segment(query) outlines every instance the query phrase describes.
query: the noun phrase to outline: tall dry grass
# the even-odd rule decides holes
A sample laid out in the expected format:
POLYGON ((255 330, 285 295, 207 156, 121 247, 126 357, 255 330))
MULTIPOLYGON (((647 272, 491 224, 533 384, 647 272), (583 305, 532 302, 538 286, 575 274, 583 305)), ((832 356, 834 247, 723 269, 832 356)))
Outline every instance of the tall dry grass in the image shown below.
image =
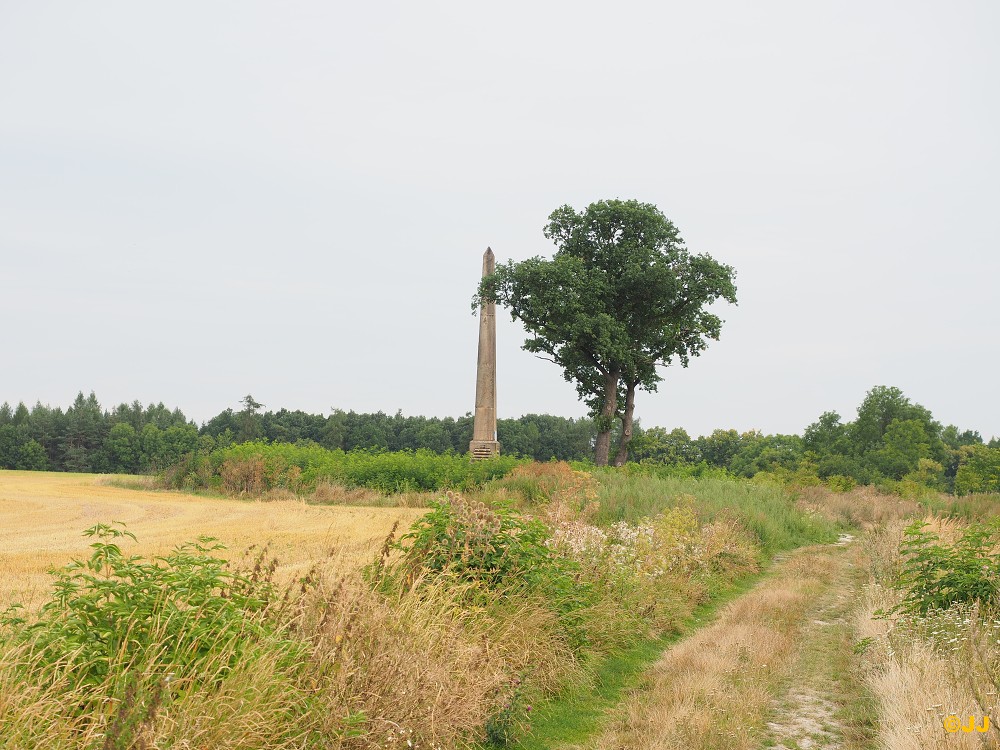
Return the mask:
POLYGON ((530 674, 535 695, 587 678, 561 637, 549 610, 530 601, 498 601, 494 607, 468 608, 462 587, 434 581, 408 593, 390 597, 377 592, 356 573, 344 574, 337 564, 318 564, 309 571, 303 583, 289 586, 238 636, 194 645, 210 654, 193 672, 176 676, 158 658, 168 631, 154 629, 139 651, 125 644, 113 660, 108 676, 97 684, 77 684, 72 651, 60 662, 47 661, 29 639, 9 638, 0 644, 0 748, 226 748, 459 748, 476 746, 486 722, 506 704, 522 678, 530 674), (259 616, 267 628, 249 626, 259 616))
POLYGON ((923 512, 922 506, 915 501, 880 492, 876 487, 864 485, 856 487, 845 493, 835 492, 823 486, 811 486, 797 488, 797 505, 806 511, 819 514, 831 520, 853 528, 867 528, 883 524, 897 519, 914 516, 923 512))
MULTIPOLYGON (((1000 616, 983 612, 974 606, 957 606, 945 611, 932 611, 925 616, 900 613, 886 616, 902 601, 903 594, 892 586, 902 564, 899 548, 905 524, 899 520, 871 529, 862 540, 871 565, 872 581, 865 589, 855 624, 864 655, 864 677, 880 703, 879 745, 887 750, 934 750, 948 748, 1000 748, 997 726, 1000 720, 1000 616), (973 716, 981 726, 983 716, 992 718, 994 729, 987 733, 945 732, 944 719, 956 715, 963 725, 973 716)), ((944 543, 953 543, 961 534, 965 525, 961 520, 930 517, 924 519, 944 543)))

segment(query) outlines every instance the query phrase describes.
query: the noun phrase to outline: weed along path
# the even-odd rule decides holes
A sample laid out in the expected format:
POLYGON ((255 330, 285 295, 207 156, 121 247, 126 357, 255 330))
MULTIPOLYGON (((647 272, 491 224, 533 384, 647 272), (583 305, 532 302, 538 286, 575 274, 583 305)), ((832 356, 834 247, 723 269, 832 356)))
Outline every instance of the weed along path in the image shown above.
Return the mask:
POLYGON ((747 750, 764 747, 791 750, 859 750, 872 746, 873 705, 855 675, 854 639, 848 614, 866 577, 859 550, 847 537, 838 544, 803 547, 778 559, 769 573, 753 589, 723 607, 714 621, 668 649, 646 673, 638 689, 617 708, 601 733, 587 746, 595 750, 647 750, 677 748, 688 750, 747 750))

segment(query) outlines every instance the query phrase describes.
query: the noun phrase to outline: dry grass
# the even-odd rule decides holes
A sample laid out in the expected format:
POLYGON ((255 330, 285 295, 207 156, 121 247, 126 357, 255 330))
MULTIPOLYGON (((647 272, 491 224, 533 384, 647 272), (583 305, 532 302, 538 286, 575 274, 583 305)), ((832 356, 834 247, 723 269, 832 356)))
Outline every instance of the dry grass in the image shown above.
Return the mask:
POLYGON ((307 626, 315 644, 314 663, 337 666, 334 675, 326 681, 324 696, 334 705, 368 716, 367 737, 345 747, 407 746, 407 740, 420 747, 461 747, 478 735, 488 716, 498 708, 498 701, 510 691, 512 676, 526 664, 534 664, 550 678, 548 689, 561 684, 576 667, 565 647, 554 639, 548 614, 536 607, 522 606, 516 617, 494 619, 459 605, 460 588, 436 583, 422 586, 419 595, 411 594, 390 600, 380 596, 351 576, 320 592, 309 610, 322 619, 307 626), (394 739, 383 746, 379 738, 394 739))
POLYGON ((69 749, 127 746, 103 742, 122 720, 140 725, 128 748, 202 748, 225 749, 318 747, 373 750, 377 748, 456 748, 473 746, 485 722, 512 690, 514 676, 530 667, 553 688, 573 678, 576 667, 564 645, 553 639, 551 623, 540 608, 526 606, 501 623, 461 607, 454 587, 428 585, 419 594, 386 600, 353 575, 324 575, 318 586, 297 603, 298 612, 287 624, 290 629, 263 640, 250 636, 254 648, 229 667, 229 648, 212 649, 213 659, 200 666, 197 677, 169 684, 170 694, 155 706, 165 681, 150 652, 129 670, 137 681, 139 701, 115 686, 122 674, 84 690, 68 689, 68 680, 48 682, 45 670, 22 645, 0 643, 0 747, 69 749), (289 631, 311 648, 305 659, 290 662, 281 639, 289 631), (106 696, 101 714, 80 716, 78 706, 96 694, 106 696), (36 675, 25 683, 14 684, 15 676, 36 675))
POLYGON ((250 546, 270 542, 270 551, 281 563, 280 573, 296 574, 337 546, 346 563, 366 562, 397 520, 404 529, 424 511, 410 508, 322 507, 291 499, 261 502, 201 497, 172 492, 133 490, 111 485, 96 475, 0 471, 0 611, 15 600, 31 606, 47 595, 51 581, 46 571, 89 553, 88 540, 81 536, 82 530, 99 522, 124 521, 140 541, 127 551, 145 555, 165 554, 177 544, 205 535, 217 537, 234 555, 250 546))
POLYGON ((846 493, 838 493, 821 486, 799 488, 797 504, 805 510, 818 513, 831 520, 844 523, 855 528, 865 528, 889 522, 896 519, 918 515, 924 510, 917 502, 882 493, 872 486, 859 486, 846 493))
POLYGON ((440 497, 441 492, 408 491, 385 495, 369 488, 360 487, 350 488, 327 482, 320 482, 312 493, 304 496, 306 502, 325 505, 361 505, 375 507, 427 508, 431 501, 440 497))
MULTIPOLYGON (((902 521, 871 530, 863 540, 871 563, 874 582, 866 587, 856 621, 856 630, 865 645, 865 678, 878 699, 880 714, 878 745, 886 750, 924 750, 952 748, 1000 748, 995 727, 988 733, 944 732, 944 718, 956 715, 964 725, 972 715, 981 725, 983 716, 990 716, 995 726, 1000 717, 1000 704, 996 684, 1000 658, 996 623, 987 617, 985 626, 974 611, 949 610, 930 614, 926 619, 918 616, 884 617, 878 613, 888 611, 900 602, 902 593, 888 586, 900 565, 898 547, 904 530, 902 521)), ((962 534, 963 522, 929 516, 926 520, 944 543, 951 543, 962 534)))
POLYGON ((765 730, 764 720, 777 688, 795 658, 797 637, 804 615, 819 592, 829 585, 840 565, 832 549, 815 547, 797 551, 777 567, 775 574, 723 610, 718 620, 666 652, 649 674, 641 691, 627 702, 619 719, 596 741, 595 748, 685 749, 690 750, 724 748, 740 750, 758 747, 765 730))
POLYGON ((163 665, 156 662, 156 647, 146 649, 102 683, 82 691, 18 642, 0 644, 0 747, 69 749, 85 747, 264 748, 455 748, 476 746, 485 724, 510 698, 522 678, 530 678, 529 699, 591 679, 562 636, 552 608, 528 598, 500 598, 487 608, 466 606, 462 585, 445 580, 427 584, 406 595, 388 597, 371 589, 357 571, 360 562, 368 562, 396 519, 405 528, 422 510, 315 506, 296 501, 253 502, 124 489, 81 475, 0 472, 0 538, 11 553, 0 564, 0 597, 6 601, 26 598, 35 606, 48 597, 47 567, 89 556, 89 542, 79 531, 99 521, 123 520, 140 540, 126 545, 125 553, 149 556, 165 553, 180 542, 207 533, 226 541, 232 552, 264 542, 281 563, 276 577, 288 581, 307 570, 314 587, 292 595, 293 608, 278 617, 281 628, 272 642, 247 635, 252 647, 230 668, 231 647, 211 648, 212 660, 199 667, 199 676, 164 692, 163 665), (287 634, 310 649, 302 658, 290 660, 280 639, 287 634), (79 705, 103 695, 100 714, 80 712, 79 705), (135 696, 121 682, 135 680, 135 696), (108 742, 117 732, 128 744, 108 742), (116 725, 131 726, 121 735, 116 725))
POLYGON ((875 616, 875 611, 890 608, 899 602, 899 594, 875 584, 867 588, 856 626, 860 636, 871 639, 866 655, 866 679, 879 702, 881 720, 879 724, 879 744, 886 750, 928 750, 932 749, 998 747, 995 732, 990 736, 974 733, 946 733, 942 724, 945 717, 956 714, 965 724, 969 716, 998 718, 996 701, 985 707, 976 700, 974 689, 963 676, 968 666, 934 648, 929 642, 914 638, 901 643, 899 638, 891 638, 892 622, 875 616))

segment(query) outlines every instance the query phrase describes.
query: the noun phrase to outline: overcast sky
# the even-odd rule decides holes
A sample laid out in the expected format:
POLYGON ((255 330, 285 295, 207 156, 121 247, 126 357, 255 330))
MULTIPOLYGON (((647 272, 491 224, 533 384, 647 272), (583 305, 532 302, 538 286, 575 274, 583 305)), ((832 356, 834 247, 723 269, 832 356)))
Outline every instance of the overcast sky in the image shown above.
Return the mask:
MULTIPOLYGON (((1000 436, 998 325, 1000 174, 1000 3, 985 1, 555 2, 61 2, 0 0, 0 400, 68 406, 78 390, 95 391, 103 404, 162 401, 201 423, 249 393, 269 409, 382 411, 456 417, 474 409, 477 321, 469 309, 487 244, 502 261, 552 253, 541 231, 551 210, 616 197, 654 203, 678 226, 689 248, 736 267, 739 306, 719 305, 723 336, 687 369, 668 368, 658 393, 637 396, 640 422, 702 434, 718 427, 798 433, 827 409, 850 418, 871 386, 895 385, 942 421, 1000 436)), ((498 407, 501 418, 535 412, 581 417, 586 411, 557 367, 522 351, 523 329, 498 310, 498 407)))

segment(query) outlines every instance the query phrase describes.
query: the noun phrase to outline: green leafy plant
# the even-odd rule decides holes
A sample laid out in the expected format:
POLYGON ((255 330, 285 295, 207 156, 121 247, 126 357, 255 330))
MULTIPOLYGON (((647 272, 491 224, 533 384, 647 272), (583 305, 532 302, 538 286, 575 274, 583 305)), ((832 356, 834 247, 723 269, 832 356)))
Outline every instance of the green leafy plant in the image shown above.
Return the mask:
POLYGON ((273 595, 272 584, 266 578, 241 576, 227 570, 227 562, 211 553, 223 548, 214 538, 204 536, 175 548, 169 555, 150 560, 124 554, 119 543, 136 537, 121 523, 99 523, 82 533, 95 539, 89 560, 75 560, 53 573, 55 577, 52 599, 43 606, 33 624, 8 615, 6 622, 21 637, 28 640, 46 664, 72 667, 67 674, 76 686, 101 685, 112 672, 126 673, 128 664, 137 661, 160 668, 164 676, 192 673, 204 659, 226 653, 231 667, 242 651, 240 645, 255 634, 262 635, 268 627, 265 618, 254 616, 263 610, 273 595))
POLYGON ((485 503, 468 500, 458 493, 449 492, 445 498, 432 503, 432 511, 420 518, 408 533, 389 546, 403 554, 394 564, 383 565, 384 556, 368 570, 380 572, 382 582, 410 590, 423 579, 446 575, 468 586, 469 595, 487 600, 509 596, 535 596, 548 603, 555 613, 572 648, 579 651, 588 641, 580 610, 592 603, 594 592, 590 584, 577 576, 580 565, 549 547, 550 532, 541 521, 520 516, 505 502, 485 503))
POLYGON ((476 501, 470 501, 458 494, 449 492, 446 499, 432 502, 433 511, 423 516, 394 546, 404 552, 402 563, 411 581, 421 574, 434 574, 446 571, 464 581, 483 584, 489 589, 497 589, 519 578, 537 579, 552 567, 553 555, 545 543, 549 533, 541 522, 519 516, 507 506, 500 503, 489 505, 476 501))
POLYGON ((850 491, 856 487, 857 483, 854 478, 838 474, 827 476, 826 484, 832 491, 840 493, 845 493, 850 491))
POLYGON ((896 610, 925 614, 932 609, 946 609, 957 603, 979 602, 984 605, 1000 604, 1000 551, 996 548, 1000 538, 1000 520, 991 523, 970 525, 956 542, 950 545, 941 543, 938 535, 925 529, 927 522, 917 522, 906 528, 900 547, 903 558, 898 586, 906 591, 905 597, 896 610))

